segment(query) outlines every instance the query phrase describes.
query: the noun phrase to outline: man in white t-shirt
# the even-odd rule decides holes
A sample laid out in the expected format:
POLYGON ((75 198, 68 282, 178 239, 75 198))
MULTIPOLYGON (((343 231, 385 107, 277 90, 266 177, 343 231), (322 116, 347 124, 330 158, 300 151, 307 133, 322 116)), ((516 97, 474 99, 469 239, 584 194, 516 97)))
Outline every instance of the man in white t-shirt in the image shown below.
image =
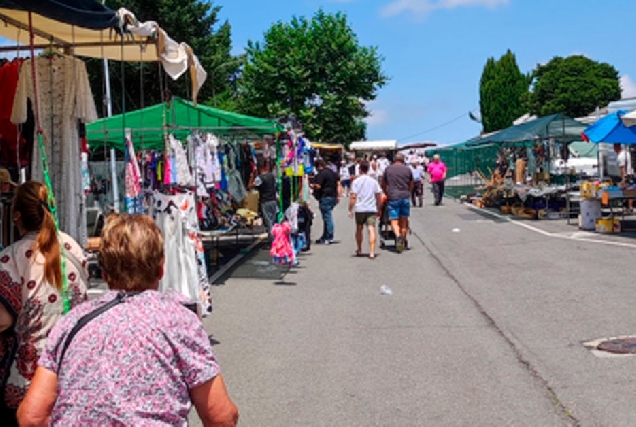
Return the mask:
POLYGON ((375 260, 376 232, 376 224, 381 204, 381 197, 382 191, 377 180, 368 175, 370 165, 367 161, 360 164, 360 176, 353 181, 350 193, 349 212, 349 216, 353 218, 355 214, 356 230, 356 240, 357 246, 356 255, 361 256, 363 237, 363 230, 366 224, 369 231, 370 251, 369 257, 375 260))
POLYGON ((381 178, 383 176, 386 169, 390 164, 390 162, 387 157, 385 153, 381 153, 378 160, 377 159, 379 177, 380 176, 381 178))
POLYGON ((411 201, 413 207, 419 206, 421 209, 423 206, 423 201, 424 177, 425 173, 423 168, 416 159, 415 161, 412 162, 410 167, 413 175, 413 180, 414 184, 413 188, 411 192, 411 201))
POLYGON ((344 197, 349 197, 349 192, 351 184, 351 176, 349 168, 345 160, 341 160, 341 165, 339 170, 340 180, 344 193, 344 197))
MULTIPOLYGON (((617 155, 617 165, 620 171, 621 182, 620 183, 621 188, 625 188, 633 184, 634 175, 631 157, 629 150, 624 150, 620 144, 614 144, 614 150, 617 155)), ((633 201, 631 198, 628 202, 629 211, 633 211, 633 201)))

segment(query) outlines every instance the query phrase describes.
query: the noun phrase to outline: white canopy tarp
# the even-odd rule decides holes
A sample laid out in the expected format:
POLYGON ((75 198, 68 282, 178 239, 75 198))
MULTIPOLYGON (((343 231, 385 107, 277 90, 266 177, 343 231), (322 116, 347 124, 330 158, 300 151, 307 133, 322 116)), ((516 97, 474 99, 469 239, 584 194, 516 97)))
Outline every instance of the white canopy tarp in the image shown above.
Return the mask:
POLYGON ((626 114, 621 117, 622 120, 624 125, 628 127, 636 126, 636 110, 635 110, 626 114))
MULTIPOLYGON (((117 13, 124 38, 115 29, 95 30, 67 24, 32 12, 32 26, 34 34, 34 45, 40 49, 52 45, 66 49, 72 55, 129 62, 152 62, 161 61, 167 74, 176 80, 190 69, 195 99, 197 93, 207 78, 207 74, 190 47, 185 43, 178 43, 171 39, 157 23, 152 21, 142 23, 138 21, 132 12, 122 8, 117 13)), ((15 42, 19 45, 26 46, 30 45, 29 22, 29 12, 16 9, 0 8, 0 36, 15 42)))
POLYGON ((359 141, 351 143, 349 149, 352 151, 393 151, 398 149, 398 145, 397 140, 379 140, 377 141, 359 141))

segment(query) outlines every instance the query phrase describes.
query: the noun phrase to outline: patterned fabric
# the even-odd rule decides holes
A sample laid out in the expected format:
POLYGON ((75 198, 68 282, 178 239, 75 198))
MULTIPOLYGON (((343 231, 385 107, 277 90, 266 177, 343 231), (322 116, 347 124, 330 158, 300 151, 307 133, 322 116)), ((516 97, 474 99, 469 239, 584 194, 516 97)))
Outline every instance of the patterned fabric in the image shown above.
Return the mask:
MULTIPOLYGON (((51 178, 56 200, 60 222, 60 228, 82 244, 87 243, 85 196, 82 185, 78 120, 89 123, 98 119, 85 65, 81 60, 68 56, 60 56, 53 59, 41 57, 35 58, 40 115, 46 153, 48 157, 51 178)), ((35 99, 31 66, 31 60, 27 60, 21 67, 17 91, 15 96, 11 120, 14 124, 27 122, 27 99, 35 99)), ((32 165, 32 180, 43 181, 43 174, 40 149, 36 139, 33 150, 32 165)))
POLYGON ((175 168, 172 170, 173 178, 176 171, 176 179, 174 182, 181 186, 193 186, 193 180, 188 161, 187 153, 181 142, 171 135, 169 137, 170 145, 174 154, 175 168))
POLYGON ((126 140, 126 157, 125 184, 126 206, 129 214, 144 214, 145 212, 141 195, 141 173, 131 137, 127 135, 126 140))
POLYGON ((218 154, 218 148, 220 143, 217 137, 209 133, 207 137, 207 142, 209 146, 211 151, 212 161, 211 169, 206 171, 206 175, 212 174, 214 183, 220 183, 222 179, 222 166, 218 154))
POLYGON ((140 195, 141 191, 141 173, 132 141, 128 136, 126 139, 126 172, 125 185, 126 197, 130 198, 134 198, 140 195))
POLYGON ((214 176, 213 172, 214 168, 214 164, 209 144, 197 135, 189 136, 188 143, 194 158, 192 163, 195 165, 195 173, 197 193, 198 197, 209 197, 209 189, 213 187, 214 181, 214 176))
POLYGON ((59 359, 65 338, 81 317, 115 298, 116 293, 112 291, 102 297, 71 311, 52 329, 45 351, 40 359, 40 366, 58 373, 58 398, 52 411, 51 425, 126 425, 133 426, 164 425, 185 426, 191 405, 189 390, 205 383, 218 375, 220 371, 208 337, 200 320, 180 303, 182 297, 174 293, 166 294, 150 290, 131 297, 94 319, 79 331, 69 346, 60 366, 59 359))
MULTIPOLYGON (((0 302, 4 303, 10 311, 17 314, 17 321, 15 325, 15 335, 8 331, 0 335, 0 360, 10 355, 16 348, 12 345, 17 344, 17 355, 10 367, 9 376, 5 389, 5 401, 9 407, 16 408, 23 399, 35 372, 38 358, 44 349, 48 334, 57 321, 62 317, 63 303, 60 291, 48 283, 44 277, 44 258, 42 254, 33 250, 36 234, 30 233, 0 253, 0 302)), ((66 261, 66 270, 71 298, 71 308, 76 306, 87 300, 87 285, 81 277, 88 277, 87 262, 82 249, 70 236, 62 234, 65 250, 73 254, 82 265, 84 272, 80 273, 72 262, 66 261)), ((0 379, 7 372, 0 372, 0 379)), ((8 368, 3 365, 0 370, 8 368)))

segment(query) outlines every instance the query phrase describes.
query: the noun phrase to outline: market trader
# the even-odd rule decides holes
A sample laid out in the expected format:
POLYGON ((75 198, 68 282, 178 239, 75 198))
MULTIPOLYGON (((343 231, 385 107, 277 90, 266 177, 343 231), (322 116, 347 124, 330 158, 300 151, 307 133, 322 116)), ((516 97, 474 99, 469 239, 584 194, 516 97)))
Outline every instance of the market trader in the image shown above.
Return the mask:
POLYGON ((277 179, 275 175, 269 171, 265 162, 260 163, 260 173, 249 187, 258 189, 260 208, 264 224, 266 226, 269 237, 272 238, 271 231, 278 219, 279 207, 277 187, 277 179))
POLYGON ((318 174, 314 177, 312 187, 314 191, 314 196, 319 202, 319 208, 321 212, 323 220, 323 233, 321 238, 316 241, 317 244, 329 244, 333 243, 334 235, 334 225, 332 211, 339 202, 342 192, 342 188, 339 175, 329 168, 327 168, 323 159, 318 159, 315 163, 316 170, 318 170, 318 174))
MULTIPOLYGON (((617 166, 619 167, 621 180, 620 184, 623 189, 633 184, 634 176, 631 154, 629 150, 625 150, 620 144, 614 144, 614 150, 617 155, 617 166)), ((630 212, 633 211, 633 199, 628 199, 628 207, 630 212)))

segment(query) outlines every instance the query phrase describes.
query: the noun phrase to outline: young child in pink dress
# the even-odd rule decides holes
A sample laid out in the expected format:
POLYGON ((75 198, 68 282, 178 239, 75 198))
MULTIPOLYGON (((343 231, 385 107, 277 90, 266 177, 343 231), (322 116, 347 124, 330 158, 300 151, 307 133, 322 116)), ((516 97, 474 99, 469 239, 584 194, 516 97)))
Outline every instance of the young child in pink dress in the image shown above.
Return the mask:
POLYGON ((277 264, 291 265, 294 261, 294 253, 291 241, 291 225, 286 221, 281 224, 274 225, 272 229, 273 241, 270 252, 274 263, 277 264))

